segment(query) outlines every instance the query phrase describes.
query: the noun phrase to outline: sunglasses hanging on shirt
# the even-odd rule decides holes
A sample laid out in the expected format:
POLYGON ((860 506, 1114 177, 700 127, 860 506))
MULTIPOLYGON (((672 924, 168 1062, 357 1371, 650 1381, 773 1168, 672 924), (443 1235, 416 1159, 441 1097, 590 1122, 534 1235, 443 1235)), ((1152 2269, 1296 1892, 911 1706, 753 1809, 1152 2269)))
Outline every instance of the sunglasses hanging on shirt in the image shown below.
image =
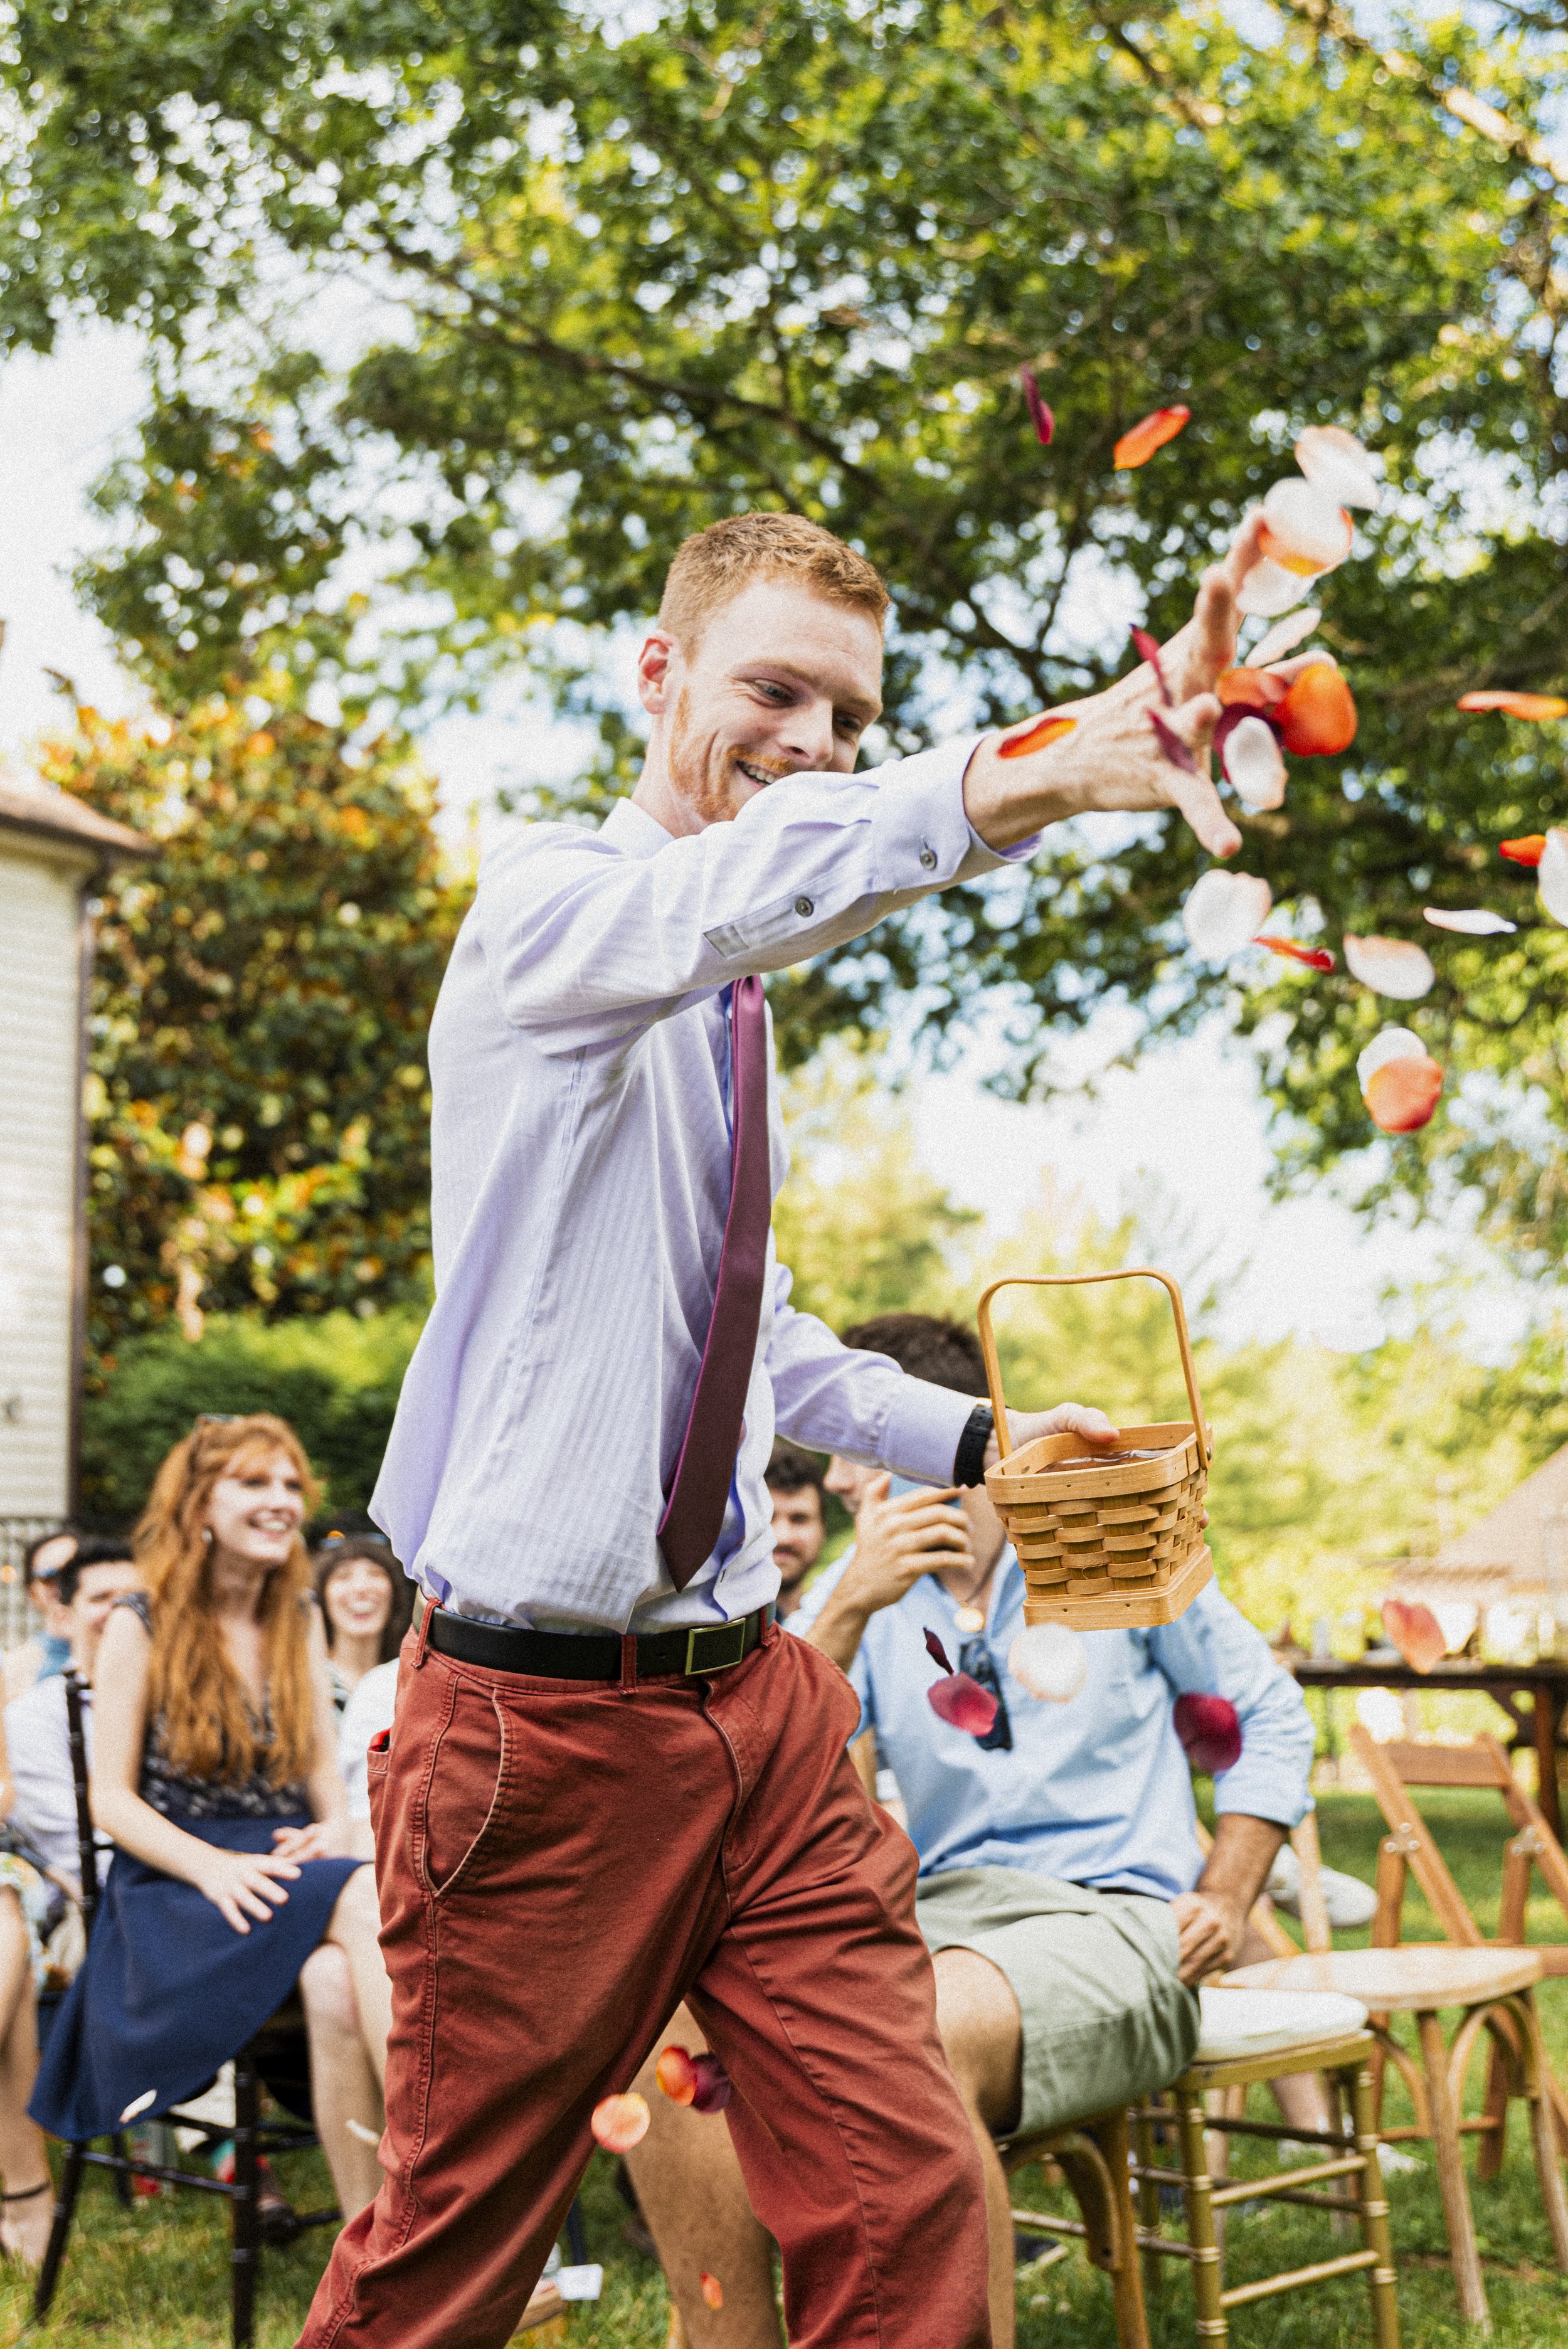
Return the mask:
POLYGON ((965 1640, 959 1650, 958 1670, 967 1674, 996 1700, 996 1717, 990 1730, 974 1740, 982 1750, 1012 1750, 1013 1742, 1004 1692, 985 1639, 978 1634, 965 1640))

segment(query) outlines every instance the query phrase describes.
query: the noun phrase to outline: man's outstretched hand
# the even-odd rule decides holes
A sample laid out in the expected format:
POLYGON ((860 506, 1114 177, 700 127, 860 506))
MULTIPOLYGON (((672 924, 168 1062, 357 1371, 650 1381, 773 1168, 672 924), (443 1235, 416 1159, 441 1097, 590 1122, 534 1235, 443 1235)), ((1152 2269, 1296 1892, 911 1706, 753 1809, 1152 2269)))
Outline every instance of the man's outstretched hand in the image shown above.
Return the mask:
MULTIPOLYGON (((1109 1449, 1120 1440, 1119 1431, 1100 1409, 1068 1402, 1041 1413, 1007 1413, 1010 1444, 1016 1450, 1044 1435, 1072 1433, 1083 1437, 1089 1447, 1109 1449)), ((1001 1454, 994 1433, 985 1454, 985 1467, 995 1465, 1001 1454)))
MULTIPOLYGON (((1210 569, 1202 578, 1192 618, 1161 651, 1161 668, 1174 705, 1167 708, 1152 668, 1143 663, 1103 693, 1057 706, 1055 714, 1075 718, 1075 729, 1043 750, 1005 761, 995 740, 981 744, 970 762, 964 787, 966 813, 980 837, 996 850, 1016 846, 1053 822, 1087 812, 1179 810, 1206 850, 1216 856, 1231 856, 1243 843, 1208 771, 1208 753, 1222 707, 1213 689, 1221 675, 1236 662, 1238 619, 1235 601, 1243 580, 1259 559, 1260 515, 1244 523, 1224 561, 1210 569), (1150 719, 1154 710, 1197 756, 1198 772, 1188 772, 1166 755, 1150 719)), ((1275 665, 1274 673, 1288 679, 1309 663, 1298 659, 1275 665)))

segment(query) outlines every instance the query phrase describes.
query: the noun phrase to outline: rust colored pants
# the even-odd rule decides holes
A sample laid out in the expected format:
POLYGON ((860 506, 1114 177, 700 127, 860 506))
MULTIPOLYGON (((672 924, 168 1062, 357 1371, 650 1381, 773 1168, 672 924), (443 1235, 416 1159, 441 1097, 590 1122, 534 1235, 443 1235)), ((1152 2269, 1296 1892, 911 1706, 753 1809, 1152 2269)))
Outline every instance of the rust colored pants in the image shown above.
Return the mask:
POLYGON ((390 1749, 370 1756, 383 1933, 393 1996, 381 2192, 340 2234, 300 2341, 306 2349, 487 2349, 507 2342, 559 2231, 592 2148, 589 2116, 601 2097, 628 2086, 679 2000, 687 1997, 735 2085, 727 2119, 756 2211, 783 2249, 787 2328, 795 2349, 987 2349, 985 2217, 978 2158, 934 2031, 933 1972, 913 1918, 914 1855, 905 1837, 867 1800, 844 1748, 857 1715, 848 1683, 825 1657, 776 1628, 742 1665, 707 1680, 584 1684, 480 1670, 407 1641, 390 1749))

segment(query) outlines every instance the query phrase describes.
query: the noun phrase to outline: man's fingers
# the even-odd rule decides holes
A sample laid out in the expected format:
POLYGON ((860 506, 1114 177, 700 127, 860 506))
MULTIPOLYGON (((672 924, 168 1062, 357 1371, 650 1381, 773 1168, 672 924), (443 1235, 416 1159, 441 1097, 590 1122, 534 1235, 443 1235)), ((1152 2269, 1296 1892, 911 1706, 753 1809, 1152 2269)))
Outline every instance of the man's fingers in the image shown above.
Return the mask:
POLYGON ((1074 1433, 1096 1443, 1113 1444, 1118 1440, 1119 1432, 1102 1410, 1072 1403, 1058 1405, 1048 1416, 1055 1423, 1052 1433, 1074 1433))
MULTIPOLYGON (((1170 798, 1209 854, 1221 857, 1231 856, 1242 846, 1242 836, 1224 809, 1212 778, 1202 771, 1192 773, 1167 760, 1166 779, 1170 798)), ((1171 712, 1169 722, 1189 747, 1199 752, 1208 749, 1222 708, 1214 695, 1203 692, 1171 712)))
POLYGON ((1245 519, 1222 563, 1215 568, 1233 597, 1238 593, 1245 577, 1262 557, 1263 512, 1259 507, 1253 510, 1245 519))

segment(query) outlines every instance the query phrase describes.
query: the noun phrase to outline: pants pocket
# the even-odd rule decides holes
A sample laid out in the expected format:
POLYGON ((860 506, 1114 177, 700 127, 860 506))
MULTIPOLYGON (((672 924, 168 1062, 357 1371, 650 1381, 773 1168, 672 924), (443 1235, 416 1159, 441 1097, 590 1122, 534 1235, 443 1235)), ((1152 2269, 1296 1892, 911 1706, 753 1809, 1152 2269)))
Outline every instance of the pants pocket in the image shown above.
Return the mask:
POLYGON ((447 1721, 437 1737, 425 1787, 419 1866, 428 1890, 439 1899, 479 1874, 488 1845, 498 1836, 508 1811, 514 1727, 502 1706, 467 1682, 458 1682, 447 1721))

